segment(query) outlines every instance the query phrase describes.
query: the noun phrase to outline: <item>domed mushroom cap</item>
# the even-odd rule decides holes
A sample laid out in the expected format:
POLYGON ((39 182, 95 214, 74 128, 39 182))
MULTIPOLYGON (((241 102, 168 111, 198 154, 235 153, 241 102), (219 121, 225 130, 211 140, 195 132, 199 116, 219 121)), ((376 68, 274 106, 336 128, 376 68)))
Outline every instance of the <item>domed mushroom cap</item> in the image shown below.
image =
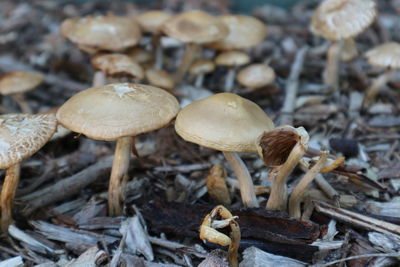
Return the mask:
POLYGON ((249 48, 257 45, 263 41, 267 34, 267 28, 265 24, 259 20, 255 18, 250 16, 236 15, 225 15, 218 17, 229 27, 229 34, 223 39, 212 43, 208 45, 210 48, 218 50, 243 49, 249 48))
POLYGON ((219 40, 225 37, 229 32, 228 28, 218 17, 214 16, 202 11, 194 10, 185 12, 173 17, 165 22, 163 26, 163 30, 165 34, 173 38, 181 41, 187 43, 207 43, 219 40))
POLYGON ((110 141, 115 140, 121 137, 132 136, 158 129, 168 124, 176 115, 179 109, 179 104, 175 97, 164 90, 156 87, 138 84, 126 83, 117 83, 98 87, 93 87, 83 91, 75 95, 62 105, 57 112, 57 119, 63 126, 75 132, 81 133, 93 139, 110 141))
POLYGON ((175 130, 184 140, 221 151, 240 152, 256 152, 255 140, 263 131, 273 129, 273 122, 261 108, 253 102, 232 93, 219 93, 198 101, 191 103, 179 112, 175 124, 175 130))
POLYGON ((61 34, 72 42, 82 46, 100 50, 120 51, 137 44, 141 37, 141 32, 139 27, 135 20, 131 18, 111 15, 104 16, 90 16, 78 18, 65 19, 61 25, 61 34))
POLYGON ((172 77, 164 70, 161 70, 149 69, 145 71, 145 74, 146 78, 151 85, 159 87, 165 89, 169 90, 173 89, 174 85, 174 81, 172 77))
POLYGON ((369 26, 373 21, 376 15, 376 3, 372 0, 324 0, 317 8, 314 12, 312 18, 310 28, 314 34, 323 36, 325 38, 331 40, 337 40, 344 39, 356 36, 369 26))
POLYGON ((16 164, 27 158, 39 150, 51 137, 55 131, 57 123, 54 114, 33 115, 29 114, 9 114, 0 116, 0 168, 4 169, 16 164))
POLYGON ((108 75, 113 76, 128 76, 135 77, 139 79, 144 79, 144 73, 142 67, 137 63, 130 57, 126 55, 122 54, 114 54, 101 54, 97 55, 92 58, 91 62, 94 68, 102 71, 108 75))
POLYGON ((169 19, 173 16, 171 14, 164 11, 158 10, 153 10, 151 11, 145 12, 137 16, 136 19, 140 26, 143 32, 150 33, 159 33, 161 30, 162 25, 169 19))
POLYGON ((244 65, 250 62, 250 58, 246 53, 239 51, 225 51, 227 52, 220 53, 216 58, 216 63, 217 65, 226 66, 239 66, 244 65))
POLYGON ((237 81, 242 85, 249 88, 259 88, 267 85, 271 83, 275 80, 275 74, 274 70, 270 67, 266 65, 262 64, 253 64, 244 68, 238 73, 237 77, 237 81))
POLYGON ((8 95, 12 94, 21 93, 31 90, 38 86, 42 82, 44 78, 42 74, 36 72, 18 71, 12 71, 14 72, 9 72, 1 76, 0 77, 0 93, 4 95, 8 95))
POLYGON ((366 52, 365 56, 366 56, 369 63, 370 64, 374 66, 387 68, 391 68, 395 69, 400 68, 400 44, 395 42, 388 42, 390 43, 385 43, 374 48, 366 52))
POLYGON ((192 64, 189 69, 189 72, 194 75, 198 75, 207 73, 211 72, 215 70, 215 65, 213 61, 209 59, 205 58, 199 58, 201 59, 196 59, 192 64))

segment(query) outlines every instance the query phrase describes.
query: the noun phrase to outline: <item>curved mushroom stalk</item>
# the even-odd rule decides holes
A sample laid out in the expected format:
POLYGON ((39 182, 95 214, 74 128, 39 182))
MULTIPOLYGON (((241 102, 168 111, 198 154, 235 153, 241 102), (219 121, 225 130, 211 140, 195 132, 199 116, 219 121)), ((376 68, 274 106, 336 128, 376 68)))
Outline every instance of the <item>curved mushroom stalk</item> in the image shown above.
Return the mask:
POLYGON ((324 84, 330 87, 334 90, 338 90, 339 84, 339 76, 338 72, 341 55, 343 48, 344 44, 344 40, 340 40, 340 41, 333 43, 329 48, 327 54, 327 64, 325 69, 323 73, 323 78, 324 84))
POLYGON ((279 170, 276 175, 272 184, 271 192, 267 204, 267 209, 274 210, 280 210, 285 211, 287 208, 287 196, 286 179, 297 165, 307 150, 309 137, 307 132, 303 127, 295 128, 288 126, 282 126, 262 134, 257 138, 256 143, 258 153, 268 167, 279 166, 279 170))
POLYGON ((175 74, 174 81, 175 79, 175 84, 178 85, 180 84, 183 78, 192 62, 195 56, 198 52, 200 50, 200 46, 197 44, 192 43, 188 43, 185 50, 185 53, 176 73, 175 74))
POLYGON ((256 196, 253 182, 249 172, 246 166, 237 153, 224 151, 223 153, 226 159, 231 166, 239 182, 241 197, 243 203, 245 207, 254 208, 259 206, 256 196))
POLYGON ((382 74, 373 81, 371 85, 367 90, 364 97, 363 106, 367 106, 371 104, 378 94, 381 88, 386 85, 388 81, 392 78, 395 72, 396 71, 392 69, 388 69, 382 74))
POLYGON ((300 181, 295 187, 292 192, 289 199, 289 215, 295 218, 300 219, 301 215, 301 211, 300 204, 305 192, 308 185, 313 181, 317 174, 321 172, 325 165, 327 161, 329 153, 328 151, 323 151, 320 156, 316 164, 304 175, 300 181))
POLYGON ((1 211, 1 229, 3 233, 7 233, 9 225, 13 222, 12 215, 12 211, 15 194, 19 182, 20 174, 20 164, 16 164, 7 168, 5 177, 1 193, 0 203, 1 211))

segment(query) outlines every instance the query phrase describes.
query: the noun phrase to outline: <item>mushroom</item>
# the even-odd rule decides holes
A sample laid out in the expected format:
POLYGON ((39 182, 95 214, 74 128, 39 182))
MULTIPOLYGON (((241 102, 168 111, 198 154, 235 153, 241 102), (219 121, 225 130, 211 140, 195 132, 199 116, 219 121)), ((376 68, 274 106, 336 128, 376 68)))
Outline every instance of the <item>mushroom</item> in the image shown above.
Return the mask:
POLYGON ((274 70, 270 67, 264 64, 252 64, 242 69, 238 74, 236 78, 237 80, 241 85, 251 89, 256 89, 261 88, 267 85, 272 83, 275 79, 275 74, 274 70))
POLYGON ((220 93, 191 103, 181 110, 176 118, 175 127, 176 132, 185 140, 203 146, 217 150, 222 151, 227 161, 228 161, 239 181, 242 201, 246 207, 258 207, 258 203, 255 195, 253 183, 250 175, 245 165, 236 152, 250 152, 254 153, 257 151, 254 141, 263 131, 267 131, 273 129, 273 123, 264 111, 256 104, 246 99, 231 93, 220 93))
POLYGON ((3 74, 0 78, 0 94, 5 95, 10 95, 17 103, 21 109, 25 113, 32 113, 32 111, 25 99, 23 93, 31 90, 41 84, 44 78, 42 74, 36 72, 20 71, 14 71, 3 74))
POLYGON ((152 11, 145 12, 137 16, 136 18, 143 32, 152 34, 152 47, 156 56, 156 59, 154 65, 154 69, 159 70, 162 68, 162 49, 160 40, 162 33, 161 29, 163 25, 166 21, 173 16, 169 13, 164 11, 158 10, 150 10, 152 11))
MULTIPOLYGON (((65 137, 71 133, 71 131, 60 124, 58 124, 55 132, 52 136, 49 141, 53 141, 58 140, 65 137)), ((38 113, 39 114, 51 114, 55 117, 59 107, 57 106, 38 113)))
POLYGON ((147 80, 151 85, 162 88, 168 90, 172 90, 174 87, 174 82, 172 78, 169 74, 169 73, 164 70, 148 69, 145 72, 145 76, 147 80))
POLYGON ((263 133, 256 139, 256 145, 258 153, 260 157, 268 167, 277 167, 274 172, 275 176, 273 181, 270 195, 267 204, 267 208, 271 210, 278 210, 287 211, 287 196, 286 179, 299 162, 307 150, 309 137, 307 131, 302 127, 296 128, 289 126, 282 126, 263 133))
POLYGON ((220 54, 216 57, 215 61, 217 65, 221 66, 230 67, 228 73, 225 78, 224 90, 229 92, 232 91, 236 72, 238 68, 239 67, 245 65, 250 62, 250 57, 245 53, 240 51, 236 51, 235 50, 231 51, 227 51, 220 54))
POLYGON ((317 8, 313 14, 310 27, 311 32, 334 42, 338 42, 338 46, 333 44, 328 50, 327 57, 327 64, 323 74, 324 84, 329 86, 334 89, 338 89, 338 69, 339 61, 345 40, 356 36, 366 29, 373 21, 376 15, 376 3, 372 0, 324 0, 317 8))
POLYGON ((186 44, 185 54, 175 75, 175 83, 179 85, 187 70, 191 64, 194 57, 200 48, 200 44, 208 43, 222 39, 227 35, 229 31, 227 26, 217 17, 202 11, 195 10, 185 12, 173 17, 165 22, 163 26, 163 30, 165 34, 186 44))
POLYGON ((130 152, 134 141, 134 137, 140 134, 149 132, 165 126, 175 117, 179 109, 179 104, 175 97, 162 89, 146 85, 127 83, 118 83, 97 87, 93 87, 76 94, 60 107, 57 113, 57 119, 63 126, 75 132, 83 134, 92 139, 110 141, 117 141, 110 180, 108 205, 110 215, 121 215, 123 211, 122 204, 124 197, 124 192, 129 164, 130 152))
POLYGON ((371 85, 367 90, 364 99, 364 105, 369 105, 374 99, 378 93, 381 88, 391 79, 394 74, 396 70, 400 68, 400 44, 395 42, 389 42, 378 46, 368 51, 367 51, 365 55, 370 65, 378 67, 381 67, 386 69, 380 76, 373 81, 371 85))
POLYGON ((204 58, 199 58, 201 59, 196 59, 192 64, 189 69, 189 71, 191 74, 196 76, 196 80, 195 81, 194 86, 198 88, 202 87, 203 82, 204 78, 204 75, 211 72, 215 70, 215 65, 212 60, 204 58))
POLYGON ((27 114, 9 114, 0 116, 0 169, 6 169, 5 179, 3 183, 0 200, 1 212, 1 228, 3 232, 7 232, 8 227, 12 222, 12 210, 14 199, 20 176, 20 162, 37 152, 51 137, 54 133, 56 128, 57 122, 54 114, 33 115, 27 114))

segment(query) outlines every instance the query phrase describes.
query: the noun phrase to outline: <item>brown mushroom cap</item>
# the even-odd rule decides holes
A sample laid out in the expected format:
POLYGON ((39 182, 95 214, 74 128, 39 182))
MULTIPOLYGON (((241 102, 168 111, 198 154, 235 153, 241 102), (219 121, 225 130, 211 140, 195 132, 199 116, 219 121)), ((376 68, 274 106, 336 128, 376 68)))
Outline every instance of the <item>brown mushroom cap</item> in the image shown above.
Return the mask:
POLYGON ((373 21, 376 15, 376 3, 372 0, 325 0, 316 9, 313 14, 310 27, 312 32, 317 35, 320 35, 329 40, 337 40, 344 39, 356 36, 369 26, 373 21))
POLYGON ((146 85, 127 83, 118 83, 97 87, 93 87, 83 91, 75 95, 62 105, 57 112, 57 119, 63 126, 75 132, 81 133, 93 139, 110 141, 115 140, 121 137, 132 136, 158 129, 169 123, 176 115, 179 109, 179 104, 175 97, 162 89, 146 85))
POLYGON ((12 94, 21 93, 31 90, 38 86, 42 82, 44 78, 42 74, 36 72, 18 71, 12 71, 0 76, 0 93, 4 95, 8 95, 12 94))
POLYGON ((54 114, 43 114, 39 115, 21 114, 7 114, 0 116, 0 168, 4 169, 16 164, 29 157, 40 149, 51 137, 55 131, 57 122, 54 114))
POLYGON ((192 64, 189 69, 189 72, 194 75, 198 75, 207 73, 211 72, 215 70, 215 65, 213 61, 209 59, 203 58, 198 58, 200 59, 196 59, 192 64))
POLYGON ((218 17, 229 27, 229 34, 223 39, 212 43, 207 46, 217 50, 244 49, 253 47, 257 45, 263 41, 267 34, 267 28, 265 24, 259 20, 254 17, 241 15, 224 15, 218 17))
POLYGON ((113 76, 128 76, 135 77, 139 79, 144 79, 144 73, 142 67, 137 63, 130 57, 126 55, 114 53, 115 54, 101 54, 97 55, 92 58, 91 62, 94 68, 102 71, 108 75, 113 76))
POLYGON ((215 60, 217 65, 226 66, 239 66, 244 65, 250 62, 250 58, 246 53, 239 51, 228 51, 221 53, 217 56, 215 60))
POLYGON ((261 108, 253 102, 232 93, 219 93, 198 101, 193 102, 181 110, 178 114, 175 124, 175 130, 184 140, 221 151, 238 152, 256 152, 255 140, 263 131, 273 129, 273 122, 261 108))
POLYGON ((395 69, 400 68, 400 44, 395 42, 389 42, 378 46, 366 52, 365 56, 366 56, 369 63, 370 64, 374 66, 395 69))
POLYGON ((270 67, 266 65, 262 64, 253 64, 244 68, 238 73, 237 77, 237 81, 242 85, 249 88, 260 88, 267 85, 271 83, 275 80, 275 74, 274 70, 270 67))
POLYGON ((172 77, 164 70, 146 69, 145 74, 146 78, 151 85, 165 89, 170 90, 174 88, 174 81, 172 77))
POLYGON ((187 43, 207 43, 219 40, 225 37, 229 32, 228 27, 217 17, 209 14, 205 12, 196 10, 194 10, 185 12, 173 17, 165 22, 163 26, 163 30, 165 34, 173 38, 181 41, 187 43))
POLYGON ((143 32, 156 34, 155 33, 160 33, 162 25, 166 22, 166 21, 172 17, 172 15, 171 14, 164 11, 158 10, 153 10, 151 11, 145 12, 137 16, 136 19, 140 26, 143 32))
POLYGON ((132 18, 110 15, 104 16, 90 16, 79 18, 72 18, 64 20, 61 26, 61 34, 72 42, 84 47, 88 47, 99 50, 120 51, 137 44, 141 37, 141 31, 136 21, 132 18))

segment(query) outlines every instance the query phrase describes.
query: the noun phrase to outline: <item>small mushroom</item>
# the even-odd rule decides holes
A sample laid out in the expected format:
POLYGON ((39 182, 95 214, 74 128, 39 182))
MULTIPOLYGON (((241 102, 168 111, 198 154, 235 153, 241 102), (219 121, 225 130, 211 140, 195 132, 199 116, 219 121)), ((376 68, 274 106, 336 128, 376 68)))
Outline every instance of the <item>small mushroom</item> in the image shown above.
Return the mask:
POLYGON ((169 73, 164 70, 148 69, 145 72, 145 76, 147 80, 151 85, 162 88, 168 90, 172 90, 174 87, 174 82, 173 78, 169 75, 169 73))
POLYGON ((13 71, 3 74, 0 78, 0 94, 5 95, 9 95, 17 102, 21 109, 25 113, 32 113, 31 109, 27 103, 23 94, 23 93, 31 90, 35 88, 40 84, 41 84, 44 78, 42 74, 36 72, 20 71, 13 71))
POLYGON ((117 140, 114 160, 110 180, 108 205, 110 215, 121 215, 123 211, 124 191, 127 180, 127 174, 131 148, 134 143, 134 137, 140 134, 149 132, 163 127, 169 123, 176 115, 179 109, 179 104, 175 97, 164 90, 151 86, 128 83, 117 83, 103 86, 90 88, 75 95, 60 107, 57 113, 57 119, 63 126, 75 132, 84 134, 92 139, 110 141, 117 140))
POLYGON ((195 81, 194 86, 198 88, 202 87, 203 82, 204 78, 204 75, 211 72, 215 70, 215 64, 209 59, 203 58, 199 58, 201 59, 196 59, 192 64, 189 69, 189 71, 191 74, 196 76, 196 80, 195 81))
POLYGON ((273 129, 273 123, 264 111, 254 103, 237 95, 230 93, 220 93, 191 103, 181 110, 176 118, 175 127, 176 132, 185 140, 203 146, 217 150, 222 151, 227 161, 228 161, 239 181, 242 201, 245 207, 259 207, 254 190, 254 186, 248 170, 245 165, 236 152, 247 152, 256 153, 256 147, 254 141, 263 131, 267 131, 273 129))
POLYGON ((274 82, 275 80, 275 74, 274 70, 270 67, 264 64, 252 64, 242 69, 238 74, 236 78, 239 83, 243 86, 252 89, 256 89, 261 88, 265 86, 274 82))
POLYGON ((356 36, 366 29, 373 21, 376 15, 376 3, 372 0, 324 0, 317 8, 313 14, 310 27, 311 32, 334 42, 338 42, 338 45, 333 45, 328 49, 327 60, 327 65, 324 71, 323 76, 324 84, 329 86, 334 89, 338 89, 338 74, 339 62, 345 40, 356 36))
POLYGON ((365 55, 367 59, 369 64, 373 66, 384 68, 386 69, 382 74, 373 81, 371 85, 367 90, 365 94, 364 101, 364 105, 369 105, 374 99, 379 92, 379 91, 393 76, 396 70, 400 68, 400 44, 395 42, 390 42, 378 46, 368 51, 367 51, 365 55))
POLYGON ((232 51, 227 51, 220 54, 216 57, 215 61, 217 65, 222 66, 229 67, 229 71, 225 79, 224 90, 228 92, 232 91, 236 73, 238 67, 245 65, 250 62, 250 57, 245 53, 240 51, 236 51, 234 50, 232 51))
POLYGON ((192 62, 195 55, 200 49, 200 45, 203 44, 219 40, 225 37, 229 31, 227 26, 217 17, 202 11, 195 10, 185 12, 173 17, 165 22, 163 26, 163 30, 165 34, 186 44, 185 54, 175 75, 175 82, 178 86, 192 62))
POLYGON ((7 232, 8 227, 12 222, 12 210, 14 199, 20 176, 20 162, 37 152, 51 137, 54 133, 56 128, 57 122, 54 114, 35 115, 23 114, 9 114, 0 116, 0 169, 6 169, 6 173, 2 188, 0 200, 1 212, 1 228, 3 232, 7 232))

